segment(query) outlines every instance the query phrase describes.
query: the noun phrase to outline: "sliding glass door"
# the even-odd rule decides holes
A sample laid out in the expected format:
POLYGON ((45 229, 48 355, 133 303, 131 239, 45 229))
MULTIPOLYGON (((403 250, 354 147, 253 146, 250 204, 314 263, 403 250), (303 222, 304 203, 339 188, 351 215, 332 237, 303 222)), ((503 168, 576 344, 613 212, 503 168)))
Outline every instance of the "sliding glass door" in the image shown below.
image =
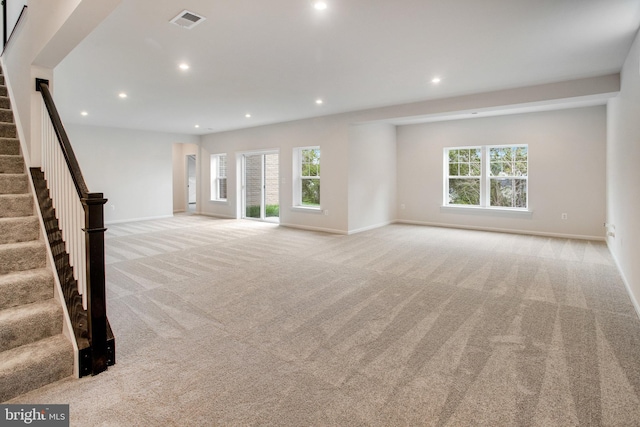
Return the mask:
POLYGON ((279 219, 279 161, 277 152, 266 152, 268 153, 245 154, 243 157, 243 217, 253 219, 273 221, 277 222, 279 219))

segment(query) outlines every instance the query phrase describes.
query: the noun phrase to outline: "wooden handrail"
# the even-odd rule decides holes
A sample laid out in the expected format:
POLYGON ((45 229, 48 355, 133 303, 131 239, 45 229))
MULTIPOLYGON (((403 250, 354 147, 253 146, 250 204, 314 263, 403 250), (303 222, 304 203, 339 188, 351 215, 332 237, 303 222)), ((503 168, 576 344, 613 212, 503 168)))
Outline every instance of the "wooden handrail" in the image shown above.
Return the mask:
POLYGON ((56 107, 48 87, 48 80, 40 79, 36 78, 36 90, 40 92, 48 112, 60 145, 61 149, 70 172, 79 198, 86 198, 89 193, 76 158, 56 107))
POLYGON ((8 38, 7 35, 8 34, 7 27, 7 0, 2 0, 3 14, 3 52, 4 50, 5 45, 6 46, 8 38))
POLYGON ((90 193, 85 182, 78 162, 48 87, 48 81, 43 79, 36 79, 36 88, 41 94, 54 130, 63 156, 80 202, 84 211, 84 226, 82 230, 84 234, 86 271, 78 271, 77 274, 86 274, 86 284, 87 318, 87 332, 91 355, 90 367, 81 367, 81 371, 88 371, 95 375, 107 369, 109 362, 109 350, 107 333, 108 323, 106 311, 104 234, 106 230, 104 226, 104 206, 107 202, 102 193, 90 193))
POLYGON ((3 12, 3 45, 2 54, 11 40, 15 30, 22 19, 24 14, 28 7, 27 5, 24 5, 16 22, 13 27, 8 37, 7 36, 8 29, 7 16, 7 0, 2 0, 3 12))

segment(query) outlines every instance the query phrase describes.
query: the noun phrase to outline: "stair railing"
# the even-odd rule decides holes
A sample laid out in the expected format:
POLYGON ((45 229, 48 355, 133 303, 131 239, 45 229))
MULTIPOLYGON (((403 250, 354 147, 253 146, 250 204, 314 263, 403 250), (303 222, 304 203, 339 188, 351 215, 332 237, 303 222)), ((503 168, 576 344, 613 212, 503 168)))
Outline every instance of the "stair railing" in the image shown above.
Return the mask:
POLYGON ((20 11, 18 18, 11 22, 8 21, 9 14, 8 3, 9 0, 2 0, 2 13, 3 39, 2 52, 3 54, 12 37, 14 32, 18 25, 21 21, 27 9, 26 0, 22 0, 18 2, 12 2, 15 8, 17 4, 21 4, 22 8, 20 11), (9 33, 9 28, 11 30, 9 33))
POLYGON ((87 320, 88 340, 91 347, 91 367, 94 375, 107 369, 107 326, 105 284, 104 217, 104 205, 107 201, 101 193, 90 193, 86 185, 78 163, 50 92, 47 79, 36 79, 36 90, 41 92, 43 104, 42 113, 42 167, 65 244, 74 277, 78 285, 78 292, 82 297, 83 307, 87 312, 87 320))

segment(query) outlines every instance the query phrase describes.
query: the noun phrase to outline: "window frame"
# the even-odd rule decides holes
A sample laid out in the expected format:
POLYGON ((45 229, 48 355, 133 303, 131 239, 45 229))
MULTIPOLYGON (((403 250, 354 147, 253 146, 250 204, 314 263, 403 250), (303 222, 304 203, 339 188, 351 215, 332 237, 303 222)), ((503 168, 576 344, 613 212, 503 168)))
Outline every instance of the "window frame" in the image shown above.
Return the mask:
POLYGON ((305 146, 303 147, 297 147, 293 149, 293 208, 297 208, 305 210, 320 211, 322 202, 321 189, 318 195, 319 201, 317 205, 306 204, 303 202, 302 195, 303 179, 311 179, 318 180, 319 187, 321 188, 322 151, 320 146, 305 146), (319 173, 316 175, 303 175, 302 169, 304 158, 304 151, 318 150, 319 154, 318 159, 318 167, 319 173))
POLYGON ((521 212, 530 212, 529 207, 529 184, 528 180, 529 164, 529 149, 528 144, 500 144, 496 145, 483 145, 448 147, 444 147, 443 152, 443 208, 450 209, 488 210, 521 212), (450 179, 476 179, 475 175, 464 178, 449 175, 450 170, 449 153, 453 150, 466 150, 480 150, 480 156, 481 172, 479 177, 480 183, 480 189, 479 204, 461 204, 449 203, 450 179), (519 148, 521 147, 526 148, 527 155, 526 160, 526 175, 506 175, 499 178, 490 174, 491 168, 491 159, 490 157, 491 149, 506 148, 519 148), (491 187, 491 181, 499 179, 518 179, 526 181, 525 207, 497 206, 492 206, 490 193, 491 187))
POLYGON ((506 145, 485 146, 486 150, 486 161, 487 181, 486 188, 487 192, 486 199, 487 207, 494 209, 524 210, 528 210, 529 191, 528 190, 528 144, 510 144, 506 145), (493 180, 500 180, 502 179, 521 180, 525 181, 525 186, 526 190, 525 195, 525 207, 511 206, 498 206, 491 205, 491 191, 492 187, 491 182, 493 180), (525 163, 526 175, 518 175, 514 174, 510 175, 495 175, 490 174, 492 164, 491 153, 491 149, 500 149, 502 148, 516 149, 519 148, 526 148, 526 160, 523 162, 517 162, 517 159, 512 160, 513 166, 517 163, 525 163))
POLYGON ((228 199, 228 165, 229 163, 227 153, 220 153, 210 155, 211 165, 211 189, 210 200, 213 201, 226 202, 228 199), (222 192, 220 186, 222 183, 223 179, 225 184, 226 197, 221 197, 222 192), (224 158, 226 163, 224 169, 225 174, 221 175, 222 168, 220 164, 222 158, 224 158))
MULTIPOLYGON (((445 147, 444 152, 443 164, 444 180, 443 206, 460 207, 482 207, 483 195, 483 178, 482 174, 484 170, 482 163, 483 159, 483 152, 481 146, 463 146, 459 147, 445 147), (450 151, 469 150, 476 150, 481 149, 479 161, 474 163, 479 163, 481 171, 480 175, 462 175, 450 176, 450 157, 449 155, 450 151), (449 199, 450 179, 463 180, 477 180, 479 184, 479 197, 478 204, 459 204, 449 203, 449 199)), ((456 162, 459 166, 464 163, 469 164, 473 163, 469 160, 463 163, 456 162)))

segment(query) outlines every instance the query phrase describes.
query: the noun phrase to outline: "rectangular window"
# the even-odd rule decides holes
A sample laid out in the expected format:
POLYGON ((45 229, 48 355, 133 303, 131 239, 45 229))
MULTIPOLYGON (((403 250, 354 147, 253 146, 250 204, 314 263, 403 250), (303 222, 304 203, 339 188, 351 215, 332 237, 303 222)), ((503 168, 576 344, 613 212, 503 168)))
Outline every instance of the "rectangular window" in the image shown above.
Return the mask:
POLYGON ((296 184, 294 187, 294 198, 296 206, 311 207, 320 207, 320 147, 305 147, 294 149, 294 156, 294 179, 296 184))
POLYGON ((481 150, 478 146, 474 148, 448 149, 448 204, 459 205, 466 205, 481 206, 481 150))
POLYGON ((528 151, 527 146, 512 146, 510 147, 489 147, 489 186, 490 192, 489 205, 493 207, 527 208, 528 151))
POLYGON ((509 146, 481 146, 444 149, 445 171, 444 202, 445 206, 468 206, 518 209, 523 210, 528 208, 528 145, 511 145, 509 146))
POLYGON ((227 154, 217 154, 211 156, 211 200, 226 201, 227 199, 227 154))

